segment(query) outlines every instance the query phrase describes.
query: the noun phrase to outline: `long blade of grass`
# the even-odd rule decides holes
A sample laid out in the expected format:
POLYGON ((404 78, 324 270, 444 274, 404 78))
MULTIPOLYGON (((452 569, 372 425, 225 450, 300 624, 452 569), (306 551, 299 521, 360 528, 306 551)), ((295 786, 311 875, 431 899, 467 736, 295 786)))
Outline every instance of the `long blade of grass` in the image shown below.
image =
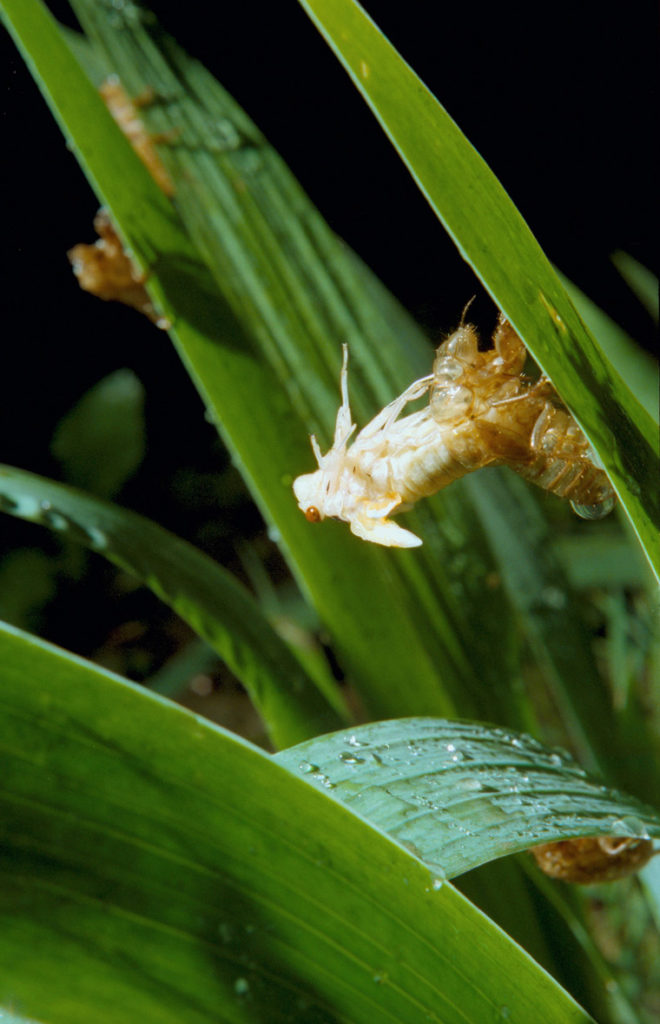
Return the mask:
POLYGON ((404 719, 369 724, 311 740, 274 756, 277 760, 318 788, 327 791, 451 878, 497 857, 525 850, 536 844, 583 836, 617 836, 633 838, 660 838, 660 812, 627 795, 607 788, 586 774, 565 752, 546 747, 528 736, 478 724, 427 719, 404 719))
POLYGON ((189 624, 215 650, 245 686, 277 747, 286 746, 331 728, 346 720, 338 693, 322 695, 261 612, 255 599, 233 576, 193 546, 145 518, 113 504, 27 472, 4 465, 0 467, 0 509, 15 516, 51 528, 97 552, 143 582, 189 624))
POLYGON ((522 337, 533 355, 578 419, 605 466, 656 573, 660 576, 660 491, 656 485, 660 472, 657 432, 650 416, 639 404, 588 333, 529 228, 492 172, 442 107, 355 0, 299 0, 335 52, 381 124, 421 190, 466 259, 522 337))
POLYGON ((639 402, 652 418, 657 422, 660 399, 659 388, 660 369, 656 360, 637 345, 630 336, 572 282, 560 274, 561 279, 574 305, 587 327, 597 340, 600 347, 610 362, 617 370, 639 402))
POLYGON ((166 701, 6 626, 0 630, 0 760, 1 764, 0 815, 0 1004, 47 1024, 114 1024, 118 1020, 139 1020, 149 1024, 267 1021, 271 1024, 417 1024, 423 1018, 477 1024, 503 1016, 519 1024, 538 1018, 569 1024, 592 1020, 550 977, 448 883, 443 883, 413 856, 337 802, 303 782, 258 749, 166 701))
POLYGON ((658 276, 648 268, 639 262, 628 253, 619 250, 613 253, 611 258, 616 268, 640 302, 644 306, 655 323, 658 324, 659 314, 658 276))

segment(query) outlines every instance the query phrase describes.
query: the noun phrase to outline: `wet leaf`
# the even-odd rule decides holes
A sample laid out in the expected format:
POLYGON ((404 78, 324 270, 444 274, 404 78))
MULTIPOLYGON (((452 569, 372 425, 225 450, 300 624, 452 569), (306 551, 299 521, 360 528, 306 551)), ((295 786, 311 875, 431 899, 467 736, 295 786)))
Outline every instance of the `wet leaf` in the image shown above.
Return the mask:
POLYGON ((544 1018, 560 1024, 576 1024, 592 1020, 543 970, 463 897, 404 850, 335 801, 314 790, 255 747, 172 704, 27 635, 5 627, 0 632, 0 961, 0 1003, 47 1024, 110 1024, 130 1020, 153 1024, 242 1024, 259 1021, 278 1024, 413 1024, 425 1019, 480 1024, 504 1014, 511 1024, 544 1018))
POLYGON ((479 724, 431 719, 404 719, 365 725, 309 741, 276 755, 277 761, 340 801, 450 878, 495 858, 523 850, 540 843, 583 836, 615 836, 627 838, 660 838, 660 813, 632 797, 607 788, 588 775, 562 750, 548 748, 529 736, 479 724))

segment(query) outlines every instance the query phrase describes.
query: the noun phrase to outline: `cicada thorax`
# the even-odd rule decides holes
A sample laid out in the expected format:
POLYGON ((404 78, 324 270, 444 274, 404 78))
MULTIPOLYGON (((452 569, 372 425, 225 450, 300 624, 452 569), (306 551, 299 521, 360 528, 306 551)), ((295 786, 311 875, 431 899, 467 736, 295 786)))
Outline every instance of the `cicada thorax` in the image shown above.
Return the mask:
POLYGON ((446 442, 455 460, 468 472, 490 464, 507 464, 528 458, 531 427, 528 416, 511 416, 511 408, 519 402, 528 387, 520 376, 527 352, 518 337, 507 324, 500 324, 494 336, 495 347, 485 352, 479 351, 477 331, 470 325, 463 325, 440 346, 435 357, 429 403, 433 418, 443 429, 446 442))
POLYGON ((571 501, 578 514, 591 518, 605 515, 613 506, 614 494, 605 472, 595 465, 589 442, 570 413, 563 407, 550 383, 544 378, 533 384, 522 373, 526 355, 525 347, 509 323, 501 315, 493 337, 494 347, 486 352, 479 352, 477 331, 470 325, 461 326, 438 350, 434 365, 434 379, 429 400, 433 418, 446 428, 446 437, 454 458, 468 471, 495 464, 508 466, 533 483, 571 501))

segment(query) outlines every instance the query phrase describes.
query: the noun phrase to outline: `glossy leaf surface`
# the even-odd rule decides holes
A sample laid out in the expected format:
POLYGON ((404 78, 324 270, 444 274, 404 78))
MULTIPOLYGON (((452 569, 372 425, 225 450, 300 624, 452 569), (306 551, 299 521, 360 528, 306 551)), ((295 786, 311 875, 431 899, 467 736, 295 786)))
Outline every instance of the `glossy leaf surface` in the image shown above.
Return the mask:
POLYGON ((261 751, 168 702, 24 634, 5 627, 0 633, 0 804, 0 1003, 47 1024, 110 1024, 133 1019, 149 1024, 267 1021, 271 1024, 417 1024, 422 1019, 480 1024, 504 1011, 508 1021, 524 1024, 538 1014, 561 1024, 591 1019, 533 961, 447 883, 441 884, 419 861, 336 802, 295 777, 261 751))

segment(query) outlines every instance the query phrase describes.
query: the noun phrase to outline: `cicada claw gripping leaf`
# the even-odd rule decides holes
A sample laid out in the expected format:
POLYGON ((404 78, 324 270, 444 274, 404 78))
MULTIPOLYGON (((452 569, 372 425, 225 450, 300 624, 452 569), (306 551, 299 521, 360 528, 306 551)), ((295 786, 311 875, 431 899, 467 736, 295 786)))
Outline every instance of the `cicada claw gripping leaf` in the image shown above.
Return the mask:
POLYGON ((480 352, 476 328, 463 323, 437 350, 431 374, 416 381, 388 405, 349 442, 355 430, 348 398, 346 345, 341 373, 341 403, 337 415, 332 447, 323 455, 315 437, 310 440, 319 468, 294 480, 293 488, 299 506, 311 523, 330 517, 348 522, 352 532, 362 539, 390 547, 414 547, 423 543, 416 535, 393 522, 391 517, 468 473, 487 466, 506 465, 531 482, 570 501, 578 514, 591 519, 607 514, 614 505, 614 493, 605 472, 596 464, 588 441, 545 377, 532 384, 521 372, 527 355, 523 342, 500 313, 491 349, 480 352), (409 403, 428 394, 427 407, 406 416, 401 415, 409 403))

